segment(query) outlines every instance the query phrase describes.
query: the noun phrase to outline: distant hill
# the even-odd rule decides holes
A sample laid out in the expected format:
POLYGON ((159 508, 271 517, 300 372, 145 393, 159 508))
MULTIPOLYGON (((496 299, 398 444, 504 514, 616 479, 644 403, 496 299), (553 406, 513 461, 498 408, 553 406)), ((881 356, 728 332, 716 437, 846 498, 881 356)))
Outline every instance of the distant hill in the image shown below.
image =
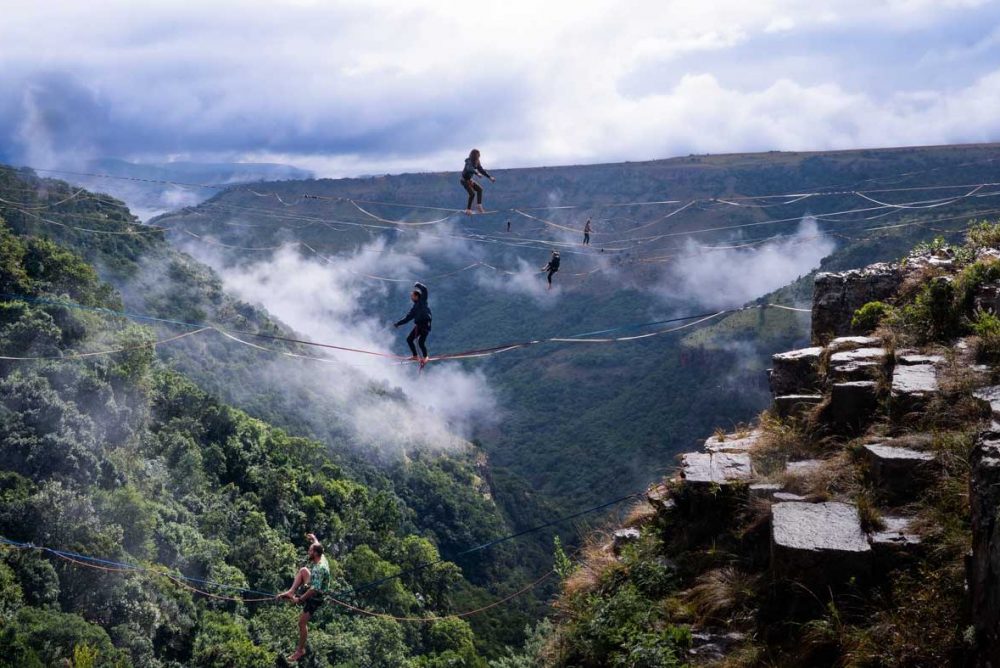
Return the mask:
POLYGON ((95 191, 109 194, 125 202, 136 215, 143 219, 174 209, 199 203, 217 193, 219 188, 204 188, 197 185, 222 186, 260 182, 312 178, 310 171, 287 165, 268 163, 205 163, 183 162, 139 163, 110 158, 90 160, 80 169, 67 168, 66 172, 51 173, 69 182, 95 191), (103 178, 87 174, 98 174, 123 178, 117 179, 103 178))

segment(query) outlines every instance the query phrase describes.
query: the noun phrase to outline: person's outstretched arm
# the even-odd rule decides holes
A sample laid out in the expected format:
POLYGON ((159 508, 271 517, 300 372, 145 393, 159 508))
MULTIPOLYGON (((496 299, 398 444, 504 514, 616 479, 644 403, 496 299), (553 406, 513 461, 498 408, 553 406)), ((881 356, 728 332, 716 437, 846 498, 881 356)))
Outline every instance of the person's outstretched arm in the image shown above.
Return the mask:
POLYGON ((488 178, 492 181, 495 181, 495 178, 490 175, 482 166, 482 165, 477 163, 476 167, 476 171, 480 174, 488 178))
POLYGON ((415 315, 416 305, 414 305, 405 317, 393 324, 395 327, 399 327, 409 322, 414 319, 415 315))

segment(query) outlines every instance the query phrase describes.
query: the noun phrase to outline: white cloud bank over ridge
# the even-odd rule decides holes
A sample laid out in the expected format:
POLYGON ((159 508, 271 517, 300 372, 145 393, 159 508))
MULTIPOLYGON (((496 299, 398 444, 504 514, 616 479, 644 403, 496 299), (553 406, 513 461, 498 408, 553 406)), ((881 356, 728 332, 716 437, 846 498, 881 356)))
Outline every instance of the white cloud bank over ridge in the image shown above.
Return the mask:
POLYGON ((0 38, 0 156, 45 165, 104 154, 133 159, 184 158, 291 162, 330 175, 455 168, 472 144, 484 149, 494 167, 655 158, 684 153, 779 149, 826 149, 1000 139, 1000 66, 991 47, 1000 13, 996 3, 922 1, 801 3, 790 0, 637 1, 624 8, 611 1, 483 4, 467 12, 433 2, 264 2, 260 0, 144 3, 140 12, 124 0, 86 5, 42 1, 6 8, 0 38))

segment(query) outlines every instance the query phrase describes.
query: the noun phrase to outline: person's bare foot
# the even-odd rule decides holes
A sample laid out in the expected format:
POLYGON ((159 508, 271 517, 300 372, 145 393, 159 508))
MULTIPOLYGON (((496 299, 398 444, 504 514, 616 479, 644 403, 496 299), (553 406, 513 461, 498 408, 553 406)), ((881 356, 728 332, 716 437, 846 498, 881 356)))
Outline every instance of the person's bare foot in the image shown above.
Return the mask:
POLYGON ((478 213, 482 213, 481 214, 485 213, 484 205, 480 204, 478 206, 477 204, 478 213))
POLYGON ((472 209, 466 209, 464 213, 467 215, 473 215, 473 213, 472 209))
POLYGON ((294 596, 294 592, 289 590, 279 594, 274 598, 279 599, 284 599, 291 600, 294 596))
POLYGON ((420 361, 419 365, 422 370, 425 367, 429 360, 429 357, 425 357, 420 360, 420 361))
POLYGON ((305 650, 298 650, 287 657, 286 656, 286 660, 291 663, 295 663, 302 659, 305 654, 305 650))

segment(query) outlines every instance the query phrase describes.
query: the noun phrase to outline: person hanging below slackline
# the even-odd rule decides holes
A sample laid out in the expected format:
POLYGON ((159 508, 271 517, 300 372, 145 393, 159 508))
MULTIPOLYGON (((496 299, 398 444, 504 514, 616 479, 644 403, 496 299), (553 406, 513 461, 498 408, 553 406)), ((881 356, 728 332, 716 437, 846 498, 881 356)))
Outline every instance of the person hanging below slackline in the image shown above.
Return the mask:
POLYGON ((295 652, 286 658, 288 662, 298 662, 306 653, 306 643, 308 631, 307 625, 312 616, 324 603, 323 595, 329 590, 331 576, 328 562, 324 554, 324 548, 313 533, 309 533, 308 565, 299 569, 290 588, 276 597, 289 600, 298 605, 303 605, 303 611, 298 620, 299 638, 295 652), (300 596, 298 592, 303 587, 307 587, 300 596))
POLYGON ((542 269, 543 272, 547 272, 548 289, 552 290, 552 279, 554 274, 559 270, 560 262, 560 257, 558 251, 552 251, 552 255, 549 261, 542 269))
POLYGON ((472 207, 474 199, 477 201, 477 209, 479 213, 485 213, 483 205, 483 189, 473 178, 478 174, 487 177, 492 182, 497 181, 482 166, 480 160, 480 151, 474 148, 470 153, 468 158, 466 158, 460 182, 468 193, 467 206, 465 212, 468 216, 473 213, 472 207))
POLYGON ((592 231, 592 227, 591 220, 588 218, 584 228, 584 232, 583 243, 585 245, 590 245, 590 236, 592 231))
POLYGON ((432 318, 431 310, 428 303, 428 288, 417 281, 411 294, 411 299, 414 303, 407 315, 393 325, 397 328, 413 320, 414 325, 406 340, 412 354, 411 359, 415 361, 419 359, 421 369, 427 363, 429 355, 426 346, 426 340, 431 330, 432 318), (414 342, 419 343, 422 358, 418 357, 417 349, 414 342))

